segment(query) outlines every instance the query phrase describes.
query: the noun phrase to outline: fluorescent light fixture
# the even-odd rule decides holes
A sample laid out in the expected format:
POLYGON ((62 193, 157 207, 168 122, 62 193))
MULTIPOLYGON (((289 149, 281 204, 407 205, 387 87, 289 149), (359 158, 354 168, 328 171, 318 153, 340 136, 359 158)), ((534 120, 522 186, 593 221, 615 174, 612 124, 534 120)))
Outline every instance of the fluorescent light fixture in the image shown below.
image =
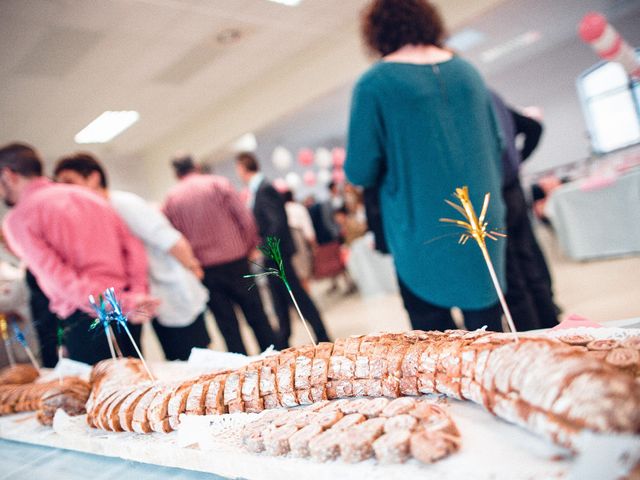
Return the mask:
POLYGON ((75 143, 81 144, 107 143, 139 120, 139 114, 137 111, 105 111, 74 136, 75 143))
POLYGON ((268 0, 272 2, 277 3, 288 6, 296 6, 300 4, 302 0, 268 0))
POLYGON ((542 34, 538 31, 528 31, 509 40, 497 46, 482 52, 481 58, 484 63, 490 63, 518 49, 532 45, 542 38, 542 34))
POLYGON ((447 47, 460 52, 465 52, 475 47, 484 42, 486 35, 480 31, 469 28, 467 28, 456 33, 447 39, 446 43, 447 47))

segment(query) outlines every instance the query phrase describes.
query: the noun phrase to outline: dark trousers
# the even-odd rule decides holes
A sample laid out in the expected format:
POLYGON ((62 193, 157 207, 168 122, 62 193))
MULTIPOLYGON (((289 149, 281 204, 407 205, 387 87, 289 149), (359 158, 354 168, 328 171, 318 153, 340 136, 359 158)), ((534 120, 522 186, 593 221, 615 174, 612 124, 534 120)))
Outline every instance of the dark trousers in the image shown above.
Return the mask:
MULTIPOLYGON (((111 357, 107 339, 103 328, 99 327, 89 330, 95 318, 82 311, 78 310, 65 319, 61 320, 64 331, 64 342, 69 358, 92 365, 100 361, 111 357)), ((138 357, 135 349, 127 335, 123 329, 113 324, 112 328, 121 351, 125 357, 138 357)), ((141 325, 128 323, 128 327, 133 338, 140 348, 141 325)))
POLYGON ((243 354, 247 353, 241 337, 239 325, 234 309, 234 304, 239 305, 248 323, 253 330, 261 350, 277 344, 275 335, 264 312, 262 302, 256 288, 249 288, 252 282, 242 277, 250 274, 248 261, 245 257, 241 259, 220 265, 204 267, 204 275, 203 284, 209 291, 210 297, 208 305, 214 316, 219 329, 225 341, 228 351, 243 354))
MULTIPOLYGON (((437 330, 442 331, 457 328, 452 318, 450 308, 436 306, 417 296, 398 278, 400 292, 411 322, 412 328, 418 330, 437 330)), ((497 303, 489 307, 476 310, 462 309, 465 326, 468 330, 474 330, 482 327, 486 325, 488 330, 493 331, 502 331, 501 317, 502 315, 500 304, 497 303)))
MULTIPOLYGON (((323 342, 330 341, 326 331, 319 312, 310 296, 302 286, 294 270, 289 257, 283 259, 285 272, 289 285, 303 316, 315 333, 316 338, 318 342, 323 342)), ((279 344, 277 345, 279 349, 287 348, 291 331, 290 310, 293 306, 293 302, 283 282, 278 278, 274 276, 269 276, 269 284, 272 296, 275 311, 279 321, 279 344)), ((267 267, 276 268, 275 262, 269 261, 265 263, 267 267)), ((296 318, 298 318, 297 311, 296 318)))
POLYGON ((56 315, 49 310, 49 300, 39 287, 35 278, 31 272, 27 269, 26 274, 26 281, 30 294, 30 307, 32 319, 32 323, 36 331, 39 343, 39 350, 43 368, 54 368, 58 360, 57 351, 57 328, 58 320, 56 315))
POLYGON ((516 182, 510 186, 503 189, 503 196, 507 210, 507 225, 506 270, 507 288, 505 296, 517 330, 522 331, 540 328, 549 328, 557 325, 557 313, 553 298, 550 274, 543 254, 536 240, 530 220, 525 197, 519 182, 516 182))
POLYGON ((201 312, 191 324, 183 327, 168 327, 160 324, 156 318, 153 319, 152 325, 161 345, 167 360, 188 360, 192 348, 207 348, 211 340, 206 328, 204 316, 204 312, 201 312))

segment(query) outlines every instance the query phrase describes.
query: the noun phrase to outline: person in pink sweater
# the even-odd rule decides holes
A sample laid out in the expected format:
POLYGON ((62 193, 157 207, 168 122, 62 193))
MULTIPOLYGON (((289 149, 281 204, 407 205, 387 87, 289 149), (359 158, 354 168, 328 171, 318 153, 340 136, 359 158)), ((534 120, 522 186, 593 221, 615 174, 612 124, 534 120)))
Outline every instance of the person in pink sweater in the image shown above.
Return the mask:
MULTIPOLYGON (((12 251, 23 260, 50 301, 50 310, 59 317, 65 332, 64 340, 68 356, 75 360, 92 364, 109 357, 108 343, 102 329, 89 331, 93 318, 88 300, 90 293, 96 297, 108 288, 113 286, 129 319, 132 333, 138 342, 142 323, 150 318, 159 301, 148 295, 147 260, 143 244, 132 235, 117 214, 105 200, 80 187, 53 183, 43 175, 42 160, 34 148, 26 144, 14 143, 0 148, 0 197, 11 210, 4 218, 3 232, 12 251)), ((114 329, 117 340, 124 355, 135 355, 135 351, 124 333, 114 329)))

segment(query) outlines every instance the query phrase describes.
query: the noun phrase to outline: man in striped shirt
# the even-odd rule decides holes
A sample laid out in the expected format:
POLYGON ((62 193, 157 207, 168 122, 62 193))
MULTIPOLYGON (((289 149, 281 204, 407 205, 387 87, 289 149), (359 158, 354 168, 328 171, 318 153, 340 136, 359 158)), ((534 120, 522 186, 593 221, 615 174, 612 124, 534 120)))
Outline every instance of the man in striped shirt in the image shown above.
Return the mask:
POLYGON ((191 245, 194 253, 204 270, 203 284, 210 292, 208 305, 214 316, 229 351, 246 354, 246 350, 241 337, 238 321, 234 311, 234 304, 239 305, 262 350, 277 342, 266 315, 257 289, 249 289, 243 276, 249 274, 249 256, 259 243, 257 229, 252 215, 228 180, 223 177, 198 173, 190 156, 173 159, 172 165, 179 181, 169 192, 163 206, 163 212, 178 231, 184 235, 191 245))

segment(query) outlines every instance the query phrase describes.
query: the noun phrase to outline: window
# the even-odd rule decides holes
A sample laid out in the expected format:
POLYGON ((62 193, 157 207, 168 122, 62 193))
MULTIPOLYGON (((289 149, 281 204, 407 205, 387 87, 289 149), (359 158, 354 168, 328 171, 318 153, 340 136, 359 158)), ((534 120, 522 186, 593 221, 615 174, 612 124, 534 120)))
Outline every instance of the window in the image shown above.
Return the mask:
MULTIPOLYGON (((611 62, 601 62, 580 76, 577 81, 578 90, 591 139, 593 151, 602 154, 623 148, 640 142, 640 83, 637 79, 632 83, 628 75, 619 63, 611 62)), ((638 54, 640 59, 640 49, 638 54)))

